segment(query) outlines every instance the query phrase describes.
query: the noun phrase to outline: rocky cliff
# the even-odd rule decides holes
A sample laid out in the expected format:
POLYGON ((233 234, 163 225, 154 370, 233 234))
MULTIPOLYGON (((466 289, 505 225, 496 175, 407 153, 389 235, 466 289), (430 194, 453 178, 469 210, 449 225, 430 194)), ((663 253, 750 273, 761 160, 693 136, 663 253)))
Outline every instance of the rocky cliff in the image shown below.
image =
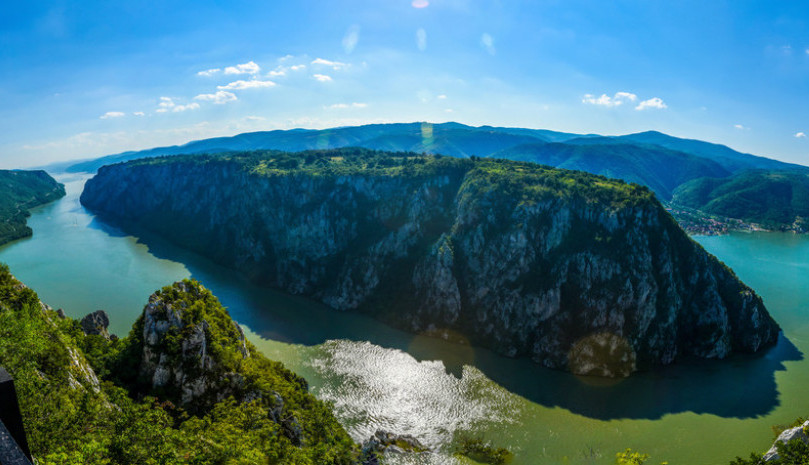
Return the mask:
POLYGON ((88 208, 112 220, 136 224, 241 271, 257 282, 320 300, 338 310, 361 310, 412 331, 459 332, 472 341, 511 356, 529 356, 544 365, 580 373, 613 376, 672 362, 681 357, 723 358, 734 352, 754 352, 775 342, 779 330, 758 296, 720 262, 687 237, 646 188, 598 176, 517 162, 384 153, 352 149, 287 154, 276 152, 150 159, 103 167, 86 185, 80 201, 88 208))

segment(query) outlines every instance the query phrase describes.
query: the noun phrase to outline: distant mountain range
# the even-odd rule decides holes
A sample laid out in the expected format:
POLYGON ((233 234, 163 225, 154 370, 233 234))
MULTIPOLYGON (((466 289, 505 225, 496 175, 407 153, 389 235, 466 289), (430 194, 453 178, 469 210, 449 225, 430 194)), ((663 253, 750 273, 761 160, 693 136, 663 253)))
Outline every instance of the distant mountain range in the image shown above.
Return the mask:
POLYGON ((759 170, 809 173, 809 167, 738 152, 726 146, 697 140, 678 138, 654 131, 618 136, 585 135, 538 129, 493 127, 489 126, 474 127, 452 122, 437 124, 415 122, 411 123, 378 124, 317 130, 299 129, 256 132, 194 141, 181 145, 126 152, 58 167, 69 172, 94 172, 104 165, 148 157, 161 156, 259 150, 280 150, 294 152, 306 150, 357 147, 388 151, 424 152, 464 158, 475 156, 527 161, 563 168, 585 171, 648 186, 664 201, 671 201, 674 191, 685 183, 703 178, 722 179, 750 170, 759 170))

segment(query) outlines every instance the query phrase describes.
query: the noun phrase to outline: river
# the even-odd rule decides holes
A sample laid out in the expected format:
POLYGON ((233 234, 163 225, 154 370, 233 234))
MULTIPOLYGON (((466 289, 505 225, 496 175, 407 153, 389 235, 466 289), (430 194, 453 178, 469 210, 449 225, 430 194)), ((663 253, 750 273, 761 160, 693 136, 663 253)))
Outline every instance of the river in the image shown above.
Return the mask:
POLYGON ((105 309, 111 317, 110 331, 125 336, 154 289, 193 276, 216 294, 258 349, 307 378, 315 395, 334 404, 336 414, 355 440, 367 438, 378 428, 412 434, 439 451, 428 460, 435 463, 453 462, 450 445, 462 435, 478 437, 514 451, 513 464, 613 464, 615 453, 629 447, 652 455, 649 465, 667 461, 672 465, 726 464, 737 455, 766 450, 772 441, 771 425, 788 423, 809 413, 809 362, 804 355, 809 348, 809 236, 775 233, 756 233, 694 238, 733 269, 741 279, 757 291, 785 332, 778 345, 762 355, 737 357, 719 362, 693 361, 620 380, 593 379, 545 369, 529 361, 503 358, 486 350, 399 331, 362 315, 336 312, 313 301, 253 286, 231 271, 143 232, 134 237, 90 215, 77 201, 86 175, 57 175, 57 179, 66 185, 67 197, 34 210, 29 220, 34 236, 0 247, 0 257, 18 278, 37 291, 43 301, 77 319, 96 309, 105 309))

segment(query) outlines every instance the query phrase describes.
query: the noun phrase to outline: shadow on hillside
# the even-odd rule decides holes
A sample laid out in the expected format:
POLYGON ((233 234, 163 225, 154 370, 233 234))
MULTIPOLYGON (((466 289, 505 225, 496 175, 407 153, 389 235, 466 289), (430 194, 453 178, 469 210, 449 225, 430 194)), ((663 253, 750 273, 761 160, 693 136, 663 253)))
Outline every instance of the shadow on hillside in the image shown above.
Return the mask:
POLYGON ((803 354, 782 334, 776 346, 759 354, 733 357, 723 361, 693 360, 618 380, 583 377, 544 368, 529 360, 502 357, 488 350, 446 342, 439 339, 404 332, 357 313, 336 311, 312 300, 253 285, 237 273, 131 225, 118 228, 96 218, 91 226, 119 236, 131 231, 156 257, 180 262, 186 265, 194 277, 211 290, 229 310, 234 319, 262 337, 293 344, 316 345, 332 339, 368 341, 379 346, 403 350, 418 360, 442 360, 449 374, 459 378, 469 366, 474 366, 510 392, 547 407, 560 407, 584 416, 603 420, 622 419, 657 419, 667 414, 690 412, 742 419, 766 415, 780 404, 774 373, 785 370, 783 362, 803 360, 803 354))

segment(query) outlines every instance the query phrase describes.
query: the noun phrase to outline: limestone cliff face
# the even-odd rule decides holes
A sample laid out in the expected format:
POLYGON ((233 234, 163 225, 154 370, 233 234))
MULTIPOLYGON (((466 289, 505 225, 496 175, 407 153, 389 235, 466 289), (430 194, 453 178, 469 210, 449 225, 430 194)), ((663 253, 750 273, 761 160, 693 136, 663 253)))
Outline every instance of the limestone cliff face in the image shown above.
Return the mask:
POLYGON ((135 223, 243 272, 256 281, 297 294, 309 295, 339 310, 361 310, 413 331, 458 331, 474 342, 511 356, 529 356, 544 365, 580 373, 613 376, 674 361, 682 355, 721 359, 733 352, 754 352, 775 342, 779 330, 758 296, 725 266, 688 238, 646 189, 599 177, 510 162, 428 159, 436 167, 413 175, 391 175, 370 170, 317 172, 295 169, 266 174, 229 159, 209 158, 204 163, 182 158, 108 166, 87 182, 81 202, 106 217, 135 223))
MULTIPOLYGON (((188 303, 203 299, 201 286, 185 282, 178 282, 174 286, 179 293, 189 295, 186 301, 158 293, 153 294, 144 308, 142 323, 142 356, 139 374, 148 380, 152 389, 165 389, 177 393, 181 404, 186 405, 198 400, 210 400, 219 401, 235 394, 244 383, 241 376, 227 369, 214 355, 218 348, 212 347, 210 323, 204 318, 195 317, 188 303)), ((230 321, 220 324, 233 326, 225 328, 230 335, 230 344, 235 347, 242 358, 250 357, 242 330, 235 322, 230 321)))

